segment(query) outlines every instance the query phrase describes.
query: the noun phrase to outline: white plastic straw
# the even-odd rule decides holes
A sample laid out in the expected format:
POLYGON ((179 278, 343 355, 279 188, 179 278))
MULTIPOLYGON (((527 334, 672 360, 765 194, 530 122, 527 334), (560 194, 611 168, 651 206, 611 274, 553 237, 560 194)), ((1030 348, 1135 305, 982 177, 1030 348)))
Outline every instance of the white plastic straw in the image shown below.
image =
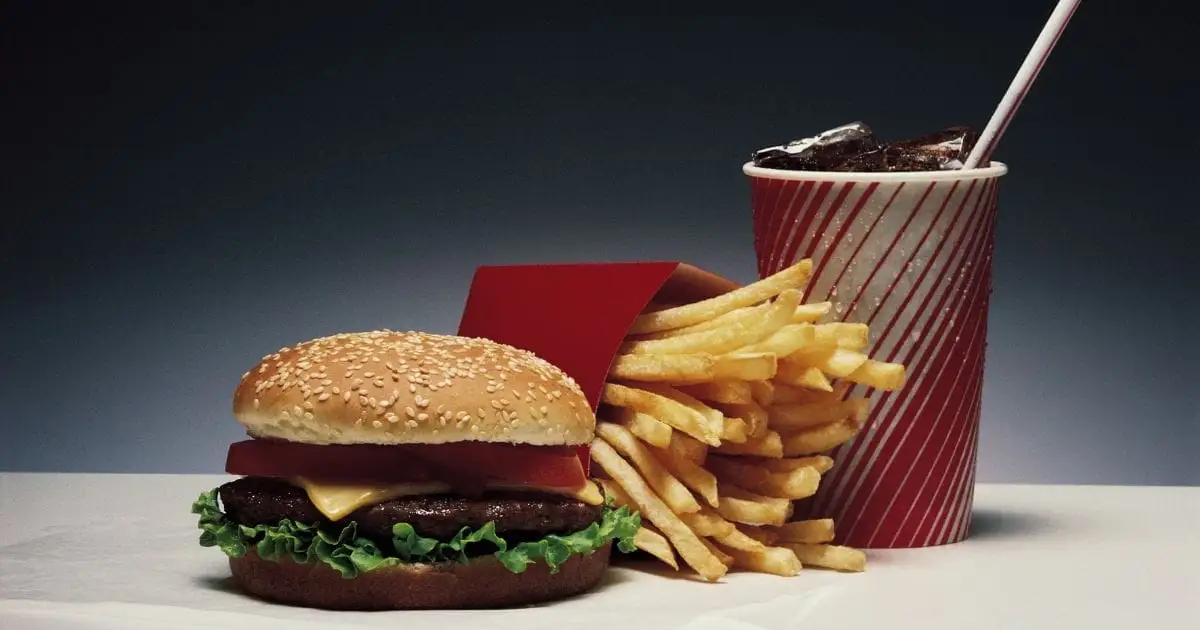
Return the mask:
POLYGON ((988 164, 998 142, 1041 69, 1078 6, 1081 0, 1060 0, 1021 66, 1000 103, 964 164, 964 168, 974 168, 981 163, 988 164))

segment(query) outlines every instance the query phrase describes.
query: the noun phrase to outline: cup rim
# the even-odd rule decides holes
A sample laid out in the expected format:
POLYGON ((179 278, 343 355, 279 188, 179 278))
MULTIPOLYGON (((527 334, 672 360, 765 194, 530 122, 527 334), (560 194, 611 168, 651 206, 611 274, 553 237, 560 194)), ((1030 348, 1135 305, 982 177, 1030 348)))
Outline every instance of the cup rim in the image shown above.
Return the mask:
POLYGON ((807 171, 764 168, 754 165, 752 161, 747 161, 742 169, 747 176, 769 179, 838 182, 917 182, 963 180, 969 180, 1002 177, 1008 170, 1006 163, 992 161, 988 167, 965 170, 899 172, 853 172, 807 171))

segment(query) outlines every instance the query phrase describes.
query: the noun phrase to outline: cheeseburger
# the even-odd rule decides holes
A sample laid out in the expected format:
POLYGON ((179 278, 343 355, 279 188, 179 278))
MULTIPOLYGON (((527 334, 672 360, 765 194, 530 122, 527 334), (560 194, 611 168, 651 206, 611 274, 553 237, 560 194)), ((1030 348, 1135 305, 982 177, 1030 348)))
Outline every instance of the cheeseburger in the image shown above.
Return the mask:
POLYGON ((593 439, 596 419, 577 383, 559 369, 527 351, 486 340, 412 332, 375 331, 322 337, 269 355, 244 375, 234 394, 233 413, 250 438, 230 445, 225 471, 240 477, 200 496, 191 510, 199 515, 200 545, 218 547, 227 555, 234 580, 245 592, 278 603, 336 609, 392 609, 508 606, 544 601, 587 591, 597 584, 608 566, 612 545, 629 552, 641 519, 626 508, 615 509, 588 475, 588 443, 593 439))

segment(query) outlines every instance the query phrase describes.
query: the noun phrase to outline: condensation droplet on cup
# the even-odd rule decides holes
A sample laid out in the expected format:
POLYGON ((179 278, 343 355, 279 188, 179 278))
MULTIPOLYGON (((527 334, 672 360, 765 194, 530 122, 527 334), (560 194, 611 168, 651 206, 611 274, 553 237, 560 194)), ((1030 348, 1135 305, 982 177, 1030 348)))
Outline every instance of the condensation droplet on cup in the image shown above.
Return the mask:
POLYGON ((920 331, 913 331, 910 335, 910 340, 914 343, 919 342, 921 335, 920 331))
POLYGON ((881 303, 883 298, 879 297, 875 297, 873 300, 875 306, 878 307, 881 303))
POLYGON ((838 290, 836 286, 835 286, 830 289, 830 296, 832 297, 836 297, 838 293, 838 290))

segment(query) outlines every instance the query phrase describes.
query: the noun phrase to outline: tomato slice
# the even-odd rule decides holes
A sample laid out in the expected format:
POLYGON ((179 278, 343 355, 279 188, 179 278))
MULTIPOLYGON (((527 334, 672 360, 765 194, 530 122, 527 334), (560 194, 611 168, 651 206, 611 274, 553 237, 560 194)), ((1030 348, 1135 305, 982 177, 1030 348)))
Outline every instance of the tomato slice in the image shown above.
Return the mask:
POLYGON ((454 485, 487 482, 560 488, 577 488, 586 482, 586 448, 552 447, 465 442, 430 445, 315 445, 263 439, 250 439, 230 444, 225 471, 236 475, 282 477, 302 476, 325 482, 370 482, 383 483, 445 481, 454 485))

